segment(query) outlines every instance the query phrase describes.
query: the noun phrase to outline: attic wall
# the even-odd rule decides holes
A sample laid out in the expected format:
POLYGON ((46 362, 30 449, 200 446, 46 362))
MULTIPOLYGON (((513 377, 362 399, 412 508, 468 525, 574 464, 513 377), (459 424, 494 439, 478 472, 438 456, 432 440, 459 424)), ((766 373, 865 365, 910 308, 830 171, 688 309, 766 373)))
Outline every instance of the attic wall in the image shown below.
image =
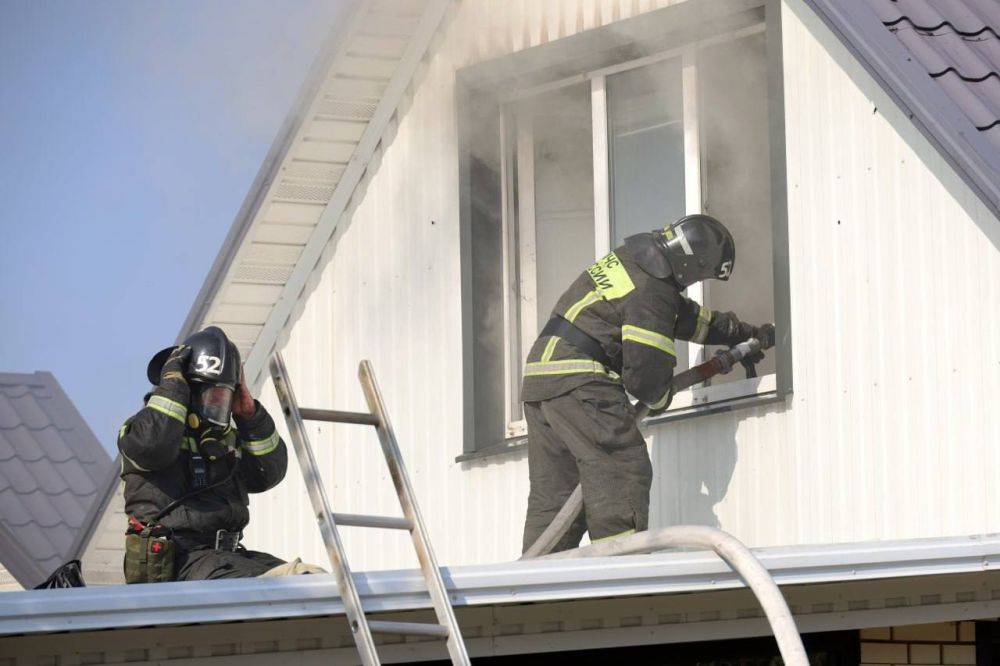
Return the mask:
POLYGON ((123 483, 117 480, 115 487, 101 518, 81 557, 84 580, 88 585, 105 584, 123 584, 124 533, 127 522, 124 510, 123 483))
MULTIPOLYGON (((782 9, 794 391, 787 403, 659 426, 650 435, 655 474, 651 524, 696 523, 718 525, 754 546, 970 534, 996 531, 1000 504, 991 475, 1000 462, 1000 416, 986 401, 1000 392, 1000 230, 997 222, 799 0, 787 0, 782 9)), ((469 2, 459 5, 385 139, 366 183, 333 241, 325 265, 282 347, 301 405, 362 410, 355 369, 360 358, 373 360, 440 562, 460 564, 510 560, 518 555, 527 490, 527 462, 523 452, 466 463, 453 462, 462 449, 457 152, 454 107, 454 72, 463 65, 652 8, 652 4, 570 2, 540 5, 469 2)), ((336 511, 395 514, 398 510, 373 432, 358 426, 307 425, 336 511)), ((280 487, 254 500, 248 544, 279 554, 326 562, 297 468, 280 487)), ((345 540, 355 569, 413 566, 404 535, 346 529, 345 540)), ((277 415, 273 390, 267 385, 262 400, 277 415)))

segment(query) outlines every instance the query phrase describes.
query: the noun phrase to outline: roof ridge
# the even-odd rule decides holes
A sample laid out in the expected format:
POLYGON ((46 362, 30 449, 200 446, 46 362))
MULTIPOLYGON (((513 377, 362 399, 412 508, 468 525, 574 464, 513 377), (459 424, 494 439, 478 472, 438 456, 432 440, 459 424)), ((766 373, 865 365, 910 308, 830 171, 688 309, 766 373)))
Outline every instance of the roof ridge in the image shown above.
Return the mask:
POLYGON ((903 15, 896 19, 891 21, 881 21, 886 27, 891 28, 903 21, 907 22, 915 29, 930 32, 936 31, 946 26, 950 27, 955 33, 964 37, 975 37, 987 32, 992 33, 996 38, 1000 39, 1000 35, 991 25, 986 24, 979 30, 974 32, 964 31, 959 29, 949 21, 945 20, 935 26, 926 26, 915 23, 909 16, 903 15))

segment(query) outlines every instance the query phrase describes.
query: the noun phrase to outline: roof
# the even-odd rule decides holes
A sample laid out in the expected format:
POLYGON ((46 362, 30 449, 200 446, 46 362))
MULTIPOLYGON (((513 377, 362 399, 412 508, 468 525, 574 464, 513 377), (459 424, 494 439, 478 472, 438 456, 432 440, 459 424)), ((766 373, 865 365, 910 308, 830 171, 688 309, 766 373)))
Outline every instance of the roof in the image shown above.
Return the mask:
POLYGON ((92 509, 114 475, 113 462, 51 373, 37 372, 32 374, 0 373, 0 561, 22 586, 31 587, 41 582, 61 564, 78 556, 96 516, 92 509))
POLYGON ((249 382, 256 382, 270 352, 346 210, 446 10, 453 0, 359 0, 347 3, 266 158, 197 297, 180 332, 179 340, 206 325, 221 326, 244 354, 249 382))
POLYGON ((922 133, 995 215, 1000 216, 1000 29, 1000 4, 994 0, 804 0, 833 31, 881 86, 908 115, 922 133))
MULTIPOLYGON (((182 582, 137 586, 108 586, 62 590, 23 591, 0 595, 0 635, 180 624, 340 615, 345 611, 332 575, 305 576, 201 581, 197 586, 182 582)), ((441 569, 455 607, 515 604, 646 595, 715 592, 745 587, 740 578, 712 553, 691 551, 608 558, 537 560, 441 569)), ((755 554, 781 587, 990 572, 1000 570, 1000 535, 755 549, 755 554)), ((430 608, 425 583, 418 570, 354 573, 363 606, 370 613, 430 608)))
POLYGON ((996 150, 1000 152, 1000 33, 1000 4, 993 0, 938 0, 933 4, 927 0, 868 0, 883 23, 907 49, 937 84, 961 109, 977 130, 982 133, 996 150))

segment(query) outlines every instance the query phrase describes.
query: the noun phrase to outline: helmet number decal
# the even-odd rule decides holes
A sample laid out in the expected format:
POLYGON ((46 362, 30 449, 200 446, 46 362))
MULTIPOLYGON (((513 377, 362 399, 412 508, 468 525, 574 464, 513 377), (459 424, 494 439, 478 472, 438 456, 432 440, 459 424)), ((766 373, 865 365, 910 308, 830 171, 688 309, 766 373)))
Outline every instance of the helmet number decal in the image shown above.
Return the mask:
POLYGON ((200 354, 196 360, 196 366, 195 370, 200 373, 215 375, 221 375, 221 359, 217 357, 204 354, 200 354))
POLYGON ((718 278, 723 279, 730 277, 732 270, 733 264, 733 260, 727 260, 722 263, 719 268, 718 274, 718 278))

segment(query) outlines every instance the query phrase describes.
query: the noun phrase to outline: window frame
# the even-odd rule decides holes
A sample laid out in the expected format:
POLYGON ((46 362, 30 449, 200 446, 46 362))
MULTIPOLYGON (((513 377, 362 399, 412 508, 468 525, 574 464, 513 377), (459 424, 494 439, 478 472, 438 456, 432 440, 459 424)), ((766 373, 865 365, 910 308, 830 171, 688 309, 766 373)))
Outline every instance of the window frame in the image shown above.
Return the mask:
MULTIPOLYGON (((594 171, 595 259, 611 251, 611 184, 607 76, 681 56, 683 91, 696 91, 697 70, 691 55, 704 46, 764 32, 766 44, 767 93, 769 112, 774 313, 779 336, 775 350, 776 369, 773 374, 711 386, 700 386, 677 394, 670 411, 646 421, 657 423, 783 400, 792 391, 789 270, 787 240, 787 209, 780 0, 763 0, 751 8, 737 0, 719 3, 707 16, 695 10, 690 2, 648 12, 639 16, 459 70, 457 84, 460 134, 471 121, 467 111, 471 96, 495 96, 501 161, 502 300, 504 336, 502 440, 495 436, 485 440, 477 431, 473 384, 472 340, 475 334, 467 308, 475 298, 468 270, 471 259, 469 148, 460 135, 460 185, 462 224, 465 414, 465 441, 459 461, 509 451, 524 443, 525 423, 510 420, 524 352, 536 336, 525 334, 525 323, 512 303, 521 271, 517 234, 521 220, 514 217, 515 207, 522 205, 511 185, 516 178, 526 182, 510 159, 511 124, 507 109, 512 102, 565 86, 590 82, 594 171), (627 42, 630 37, 643 44, 641 48, 627 42), (507 335, 516 324, 518 336, 507 335), (659 39, 659 49, 648 45, 659 39), (745 17, 759 11, 751 21, 745 17)), ((685 211, 702 212, 704 177, 696 94, 684 94, 685 211)), ((711 296, 700 284, 686 293, 700 303, 711 296)), ((706 351, 702 345, 691 345, 691 364, 704 360, 706 351)))
MULTIPOLYGON (((698 67, 695 56, 700 49, 737 40, 765 32, 766 24, 761 22, 749 26, 546 84, 513 91, 500 98, 500 119, 502 211, 504 346, 504 423, 506 439, 522 437, 528 433, 523 415, 517 419, 521 370, 538 331, 537 290, 534 241, 535 237, 533 128, 525 125, 525 119, 513 120, 514 104, 590 80, 590 93, 594 204, 594 261, 612 251, 613 224, 611 210, 613 180, 609 128, 608 77, 671 60, 680 60, 683 128, 685 214, 703 214, 705 178, 698 92, 698 67)), ((665 415, 697 406, 748 397, 775 390, 775 377, 772 373, 751 381, 736 381, 718 385, 702 384, 678 393, 665 415)), ((689 341, 678 342, 686 347, 689 368, 707 360, 707 346, 689 341)), ((689 286, 685 295, 710 308, 710 285, 705 281, 689 286)))

